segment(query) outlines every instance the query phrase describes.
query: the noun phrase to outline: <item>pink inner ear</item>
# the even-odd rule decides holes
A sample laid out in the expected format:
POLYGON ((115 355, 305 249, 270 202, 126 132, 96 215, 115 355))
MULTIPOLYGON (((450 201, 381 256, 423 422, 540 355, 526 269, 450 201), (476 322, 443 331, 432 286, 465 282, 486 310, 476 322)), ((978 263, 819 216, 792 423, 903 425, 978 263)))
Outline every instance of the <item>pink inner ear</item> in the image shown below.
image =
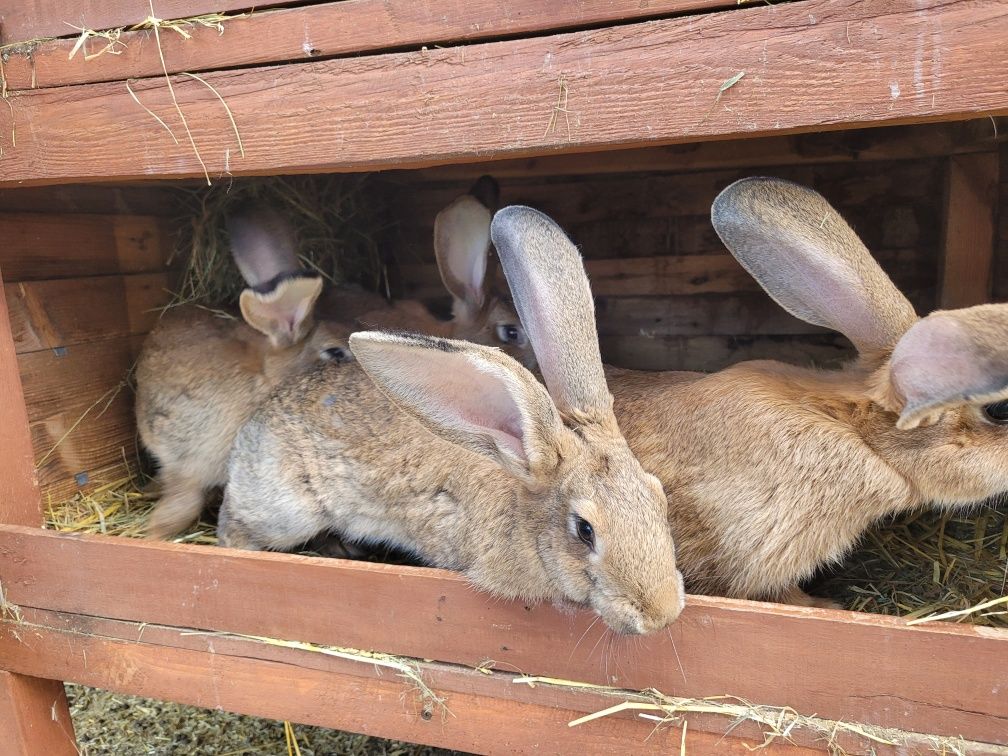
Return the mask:
POLYGON ((985 361, 978 358, 969 336, 955 320, 933 316, 919 322, 907 332, 894 349, 890 362, 890 378, 899 395, 905 400, 907 410, 955 401, 973 393, 981 391, 990 384, 992 378, 984 370, 985 361))
POLYGON ((524 434, 521 412, 514 398, 501 378, 484 370, 462 352, 449 354, 439 351, 430 352, 411 350, 397 361, 396 370, 402 377, 393 381, 390 386, 399 390, 400 396, 442 426, 471 433, 486 433, 493 437, 501 447, 520 459, 527 462, 527 455, 522 442, 524 434))

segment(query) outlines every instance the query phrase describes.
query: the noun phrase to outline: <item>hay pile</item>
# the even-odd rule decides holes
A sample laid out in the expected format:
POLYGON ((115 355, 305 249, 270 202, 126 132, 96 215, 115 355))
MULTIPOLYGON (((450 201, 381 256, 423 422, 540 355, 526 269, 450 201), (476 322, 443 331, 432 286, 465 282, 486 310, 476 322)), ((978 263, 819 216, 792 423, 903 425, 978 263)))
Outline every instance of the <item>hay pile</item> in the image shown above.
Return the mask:
MULTIPOLYGON (((1008 510, 984 506, 979 511, 972 509, 957 513, 928 511, 917 512, 878 526, 867 533, 860 546, 836 569, 812 586, 812 593, 831 597, 852 610, 914 618, 974 607, 1006 596, 1008 575, 1008 510)), ((1008 627, 1008 603, 971 613, 965 620, 974 624, 1008 627)))
POLYGON ((379 251, 381 236, 388 225, 382 192, 375 190, 374 181, 370 175, 324 175, 243 179, 215 186, 180 190, 180 235, 173 260, 183 260, 185 266, 173 303, 194 303, 213 308, 234 306, 244 284, 230 254, 224 219, 230 211, 251 202, 260 202, 274 208, 291 222, 297 236, 298 253, 305 267, 316 271, 332 283, 350 281, 375 291, 386 290, 385 268, 379 251))

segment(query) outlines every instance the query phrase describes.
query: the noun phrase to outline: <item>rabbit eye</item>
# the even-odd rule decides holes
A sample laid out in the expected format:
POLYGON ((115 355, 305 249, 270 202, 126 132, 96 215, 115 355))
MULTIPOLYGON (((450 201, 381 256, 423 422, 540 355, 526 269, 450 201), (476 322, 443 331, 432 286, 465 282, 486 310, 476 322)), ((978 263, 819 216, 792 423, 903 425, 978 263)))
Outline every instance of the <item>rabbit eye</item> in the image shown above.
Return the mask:
POLYGON ((505 324, 496 326, 496 335, 499 341, 503 343, 515 343, 519 340, 520 336, 519 330, 517 326, 512 324, 505 324))
POLYGON ((1008 424, 1008 400, 1004 400, 987 405, 983 407, 984 416, 991 422, 997 424, 1008 424))
POLYGON ((595 549, 595 536, 593 526, 586 520, 575 515, 574 521, 576 534, 579 540, 591 549, 595 549))
POLYGON ((340 347, 332 347, 320 351, 320 358, 326 361, 334 362, 338 364, 351 361, 351 358, 347 350, 340 347))

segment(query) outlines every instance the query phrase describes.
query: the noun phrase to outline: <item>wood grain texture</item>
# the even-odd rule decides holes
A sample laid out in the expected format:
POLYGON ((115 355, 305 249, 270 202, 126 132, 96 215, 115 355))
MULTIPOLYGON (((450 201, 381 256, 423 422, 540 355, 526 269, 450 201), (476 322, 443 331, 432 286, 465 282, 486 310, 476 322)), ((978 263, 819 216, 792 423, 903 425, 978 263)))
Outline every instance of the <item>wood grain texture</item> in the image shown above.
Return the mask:
MULTIPOLYGON (((300 650, 272 646, 254 639, 193 634, 181 628, 118 622, 101 618, 28 610, 22 628, 0 623, 0 663, 21 670, 44 670, 84 684, 195 705, 454 748, 476 753, 632 753, 644 748, 667 753, 679 748, 682 731, 673 725, 656 730, 653 723, 627 713, 572 728, 567 723, 584 714, 607 708, 614 701, 596 692, 514 684, 511 673, 482 673, 466 667, 420 662, 415 668, 447 708, 422 697, 413 685, 390 670, 300 650), (31 654, 15 636, 31 632, 31 654)), ((765 740, 756 728, 746 722, 735 728, 729 718, 690 714, 687 741, 691 754, 744 754, 765 740)), ((768 753, 800 754, 821 748, 811 734, 796 730, 792 743, 772 743, 768 753)), ((868 742, 847 737, 840 744, 860 751, 868 742)))
POLYGON ((604 362, 610 365, 639 370, 678 370, 713 372, 744 360, 769 359, 806 367, 837 368, 857 355, 845 338, 837 334, 827 333, 796 335, 751 336, 747 335, 727 336, 659 336, 649 334, 621 334, 600 337, 600 348, 604 362))
MULTIPOLYGON (((548 3, 536 0, 344 0, 303 7, 254 12, 225 22, 221 30, 193 25, 187 28, 190 39, 171 31, 161 34, 162 51, 169 73, 194 72, 278 62, 287 62, 403 48, 438 45, 568 29, 734 7, 734 0, 554 0, 548 3)), ((103 54, 86 61, 84 55, 98 53, 108 42, 91 40, 70 60, 76 39, 55 40, 38 45, 28 54, 13 54, 5 65, 9 90, 161 76, 164 72, 154 36, 149 30, 122 33, 116 54, 103 54)))
POLYGON ((91 214, 116 214, 154 216, 172 218, 178 215, 178 194, 172 186, 133 183, 116 186, 96 185, 64 185, 23 187, 0 189, 0 212, 91 214))
MULTIPOLYGON (((995 0, 898 0, 807 0, 581 32, 461 47, 210 73, 205 77, 229 105, 244 140, 246 157, 240 158, 230 124, 217 96, 198 82, 179 76, 174 89, 211 175, 366 170, 616 148, 797 131, 958 119, 1008 113, 1008 94, 1000 74, 1008 65, 1008 7, 995 0), (748 74, 718 99, 719 86, 741 70, 748 74), (724 39, 732 39, 730 61, 724 56, 724 39)), ((164 82, 155 78, 136 82, 136 96, 178 133, 179 144, 117 83, 86 85, 18 93, 12 100, 19 144, 6 152, 3 184, 201 176, 202 171, 180 125, 164 82)))
MULTIPOLYGON (((585 261, 585 267, 589 277, 593 294, 597 296, 661 296, 743 292, 760 290, 755 281, 729 254, 710 254, 706 255, 663 256, 585 261)), ((446 290, 435 264, 405 264, 397 267, 404 295, 421 299, 432 299, 446 296, 446 290)))
POLYGON ((163 270, 171 250, 172 228, 163 218, 127 215, 62 214, 58 217, 42 213, 2 213, 0 217, 0 237, 3 241, 3 249, 0 253, 6 279, 9 283, 42 279, 125 273, 156 272, 163 270))
POLYGON ((550 607, 503 602, 474 591, 459 575, 444 571, 98 537, 74 537, 4 525, 0 529, 0 576, 9 600, 21 606, 140 622, 159 623, 369 649, 472 666, 494 658, 499 668, 638 689, 653 686, 669 694, 697 697, 729 694, 772 705, 792 705, 824 717, 947 734, 1008 745, 1008 699, 1002 694, 1008 631, 940 623, 909 627, 897 618, 691 596, 682 617, 664 634, 606 644, 606 665, 590 651, 603 632, 588 612, 565 616, 550 607), (955 659, 957 675, 946 675, 935 659, 955 659))
MULTIPOLYGON (((655 730, 653 723, 625 713, 571 728, 566 723, 583 714, 599 711, 619 700, 590 689, 516 683, 513 671, 484 666, 484 671, 433 662, 415 662, 415 670, 444 702, 447 712, 423 697, 410 683, 368 664, 271 644, 252 638, 187 632, 186 628, 138 624, 87 616, 26 609, 21 629, 42 640, 43 650, 63 647, 71 652, 42 657, 20 654, 15 664, 20 668, 55 670, 72 680, 120 691, 167 698, 205 707, 227 708, 249 714, 341 728, 488 753, 571 752, 602 753, 679 752, 683 731, 673 722, 655 730)), ((687 754, 749 753, 742 749, 764 744, 765 736, 754 723, 713 714, 687 712, 687 754)), ((888 754, 929 753, 934 742, 927 736, 899 732, 899 746, 891 747, 839 729, 832 743, 836 752, 888 754)), ((769 741, 761 752, 793 754, 827 749, 829 744, 819 735, 802 727, 792 727, 789 738, 769 741)), ((0 663, 24 648, 13 633, 18 627, 0 626, 0 663)), ((999 747, 963 741, 956 744, 969 754, 999 753, 999 747)))
MULTIPOLYGON (((451 180, 470 181, 489 172, 499 178, 539 176, 593 176, 601 174, 672 170, 736 169, 775 166, 856 162, 860 164, 878 161, 926 159, 953 154, 990 150, 995 138, 991 119, 972 121, 830 131, 712 142, 698 142, 597 153, 549 154, 525 158, 444 165, 394 175, 396 179, 439 181, 451 180)), ((1001 123, 997 128, 1008 130, 1008 123, 1001 123)))
POLYGON ((4 753, 10 756, 78 756, 73 727, 62 682, 32 677, 0 671, 0 740, 4 745, 4 753))
POLYGON ((136 438, 132 391, 126 383, 127 375, 138 354, 143 338, 139 336, 126 336, 53 350, 44 350, 21 355, 18 360, 30 424, 33 449, 39 483, 46 500, 61 501, 84 487, 110 482, 107 476, 110 472, 123 478, 125 461, 136 458, 136 438))
MULTIPOLYGON (((0 5, 0 18, 3 34, 0 41, 10 43, 48 37, 74 37, 74 26, 100 30, 132 25, 143 21, 150 13, 148 3, 143 0, 4 0, 0 5)), ((183 18, 202 14, 240 10, 249 7, 249 0, 154 0, 155 14, 164 19, 183 18)), ((275 6, 295 4, 303 0, 269 0, 268 5, 275 6)))
POLYGON ((146 334, 156 324, 160 310, 171 299, 169 275, 163 273, 119 276, 104 276, 42 281, 26 281, 5 286, 14 344, 18 354, 78 345, 95 340, 146 334))
MULTIPOLYGON (((0 451, 0 523, 39 526, 42 521, 40 497, 34 462, 26 405, 22 392, 22 385, 4 290, 0 285, 0 451)), ((0 269, 0 284, 4 281, 0 269)))
POLYGON ((966 307, 990 301, 993 285, 996 236, 995 224, 998 210, 999 158, 997 151, 955 156, 949 159, 945 197, 944 227, 940 276, 940 307, 948 309, 966 307))

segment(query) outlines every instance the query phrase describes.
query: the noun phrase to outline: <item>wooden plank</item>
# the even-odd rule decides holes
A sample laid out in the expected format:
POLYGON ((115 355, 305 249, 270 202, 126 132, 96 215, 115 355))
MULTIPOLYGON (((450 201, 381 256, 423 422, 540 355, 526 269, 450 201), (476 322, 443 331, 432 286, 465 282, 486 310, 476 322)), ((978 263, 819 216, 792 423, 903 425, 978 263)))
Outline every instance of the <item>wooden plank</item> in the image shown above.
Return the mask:
POLYGON ((822 328, 808 324, 790 315, 763 292, 754 292, 750 294, 741 294, 668 297, 600 297, 596 299, 596 314, 599 337, 633 335, 648 337, 714 335, 736 335, 746 337, 762 335, 788 335, 826 332, 822 328))
MULTIPOLYGON (((0 286, 0 451, 0 522, 22 525, 40 525, 42 520, 38 481, 36 475, 26 407, 22 392, 22 383, 13 340, 4 287, 0 286)), ((0 284, 4 280, 0 274, 0 284)))
POLYGON ((613 336, 600 336, 600 346, 603 359, 607 364, 619 367, 642 370, 678 370, 712 372, 745 360, 771 359, 794 365, 834 368, 856 356, 852 346, 840 335, 828 333, 785 336, 751 336, 747 335, 727 336, 666 336, 621 334, 613 336))
MULTIPOLYGON (((737 292, 760 290, 755 281, 729 254, 719 254, 587 260, 585 266, 591 282, 592 292, 597 296, 663 296, 737 292)), ((443 297, 447 294, 435 264, 407 264, 398 266, 405 293, 409 296, 423 299, 443 297)))
MULTIPOLYGON (((566 726, 573 718, 610 707, 615 698, 595 690, 538 683, 534 685, 515 683, 520 675, 483 666, 483 671, 410 659, 415 671, 443 702, 445 709, 404 680, 392 677, 368 663, 281 646, 246 637, 192 634, 181 628, 130 623, 79 615, 27 610, 21 630, 31 628, 51 647, 70 647, 73 651, 33 667, 57 667, 75 682, 86 674, 91 684, 126 691, 126 685, 169 688, 173 698, 204 706, 224 707, 223 700, 253 701, 258 710, 276 718, 275 686, 286 684, 289 675, 262 675, 236 696, 233 691, 251 668, 281 665, 297 670, 296 679, 319 682, 330 690, 305 703, 298 685, 294 701, 288 702, 292 720, 328 724, 355 730, 387 726, 390 716, 414 726, 405 737, 429 742, 431 722, 448 723, 470 713, 470 697, 484 698, 482 706, 497 711, 489 723, 484 715, 442 728, 438 745, 449 744, 479 752, 568 752, 572 746, 586 747, 590 753, 639 752, 646 742, 648 750, 667 752, 682 745, 682 731, 672 722, 656 731, 652 722, 638 720, 632 713, 613 716, 572 728, 566 726), (180 680, 160 680, 165 669, 178 665, 191 675, 189 660, 201 661, 204 677, 184 689, 180 680), (233 680, 205 680, 218 674, 219 663, 206 660, 210 653, 237 672, 233 680), (384 682, 368 706, 358 693, 332 690, 339 685, 376 691, 375 682, 384 682), (514 708, 533 712, 532 721, 520 728, 515 726, 514 708), (128 664, 152 672, 155 678, 122 674, 128 664), (93 677, 88 657, 106 659, 93 677), (321 715, 319 698, 324 698, 331 712, 321 715), (113 648, 118 659, 110 659, 113 648)), ((839 727, 833 740, 800 725, 791 728, 789 738, 766 742, 769 752, 804 753, 811 749, 880 754, 929 752, 936 742, 931 737, 912 733, 891 733, 891 747, 839 727)), ((716 714, 686 712, 688 753, 743 753, 742 748, 765 744, 766 736, 754 722, 716 714)), ((964 741, 955 744, 972 754, 998 751, 999 747, 964 741)), ((4 653, 16 628, 11 628, 0 637, 0 659, 4 653)))
MULTIPOLYGON (((639 222, 651 220, 669 222, 671 218, 684 216, 698 219, 709 228, 711 202, 725 186, 751 173, 738 167, 714 171, 592 176, 545 181, 538 177, 506 179, 500 182, 502 200, 509 204, 527 204, 541 209, 570 227, 592 223, 610 223, 615 220, 639 222)), ((774 173, 782 178, 813 186, 836 207, 845 211, 864 212, 866 203, 885 201, 887 212, 899 207, 941 203, 934 188, 944 176, 944 159, 874 163, 867 167, 856 164, 843 164, 824 167, 809 165, 783 166, 774 173)), ((429 247, 432 236, 433 220, 439 210, 452 201, 465 186, 453 181, 442 184, 426 185, 420 190, 413 184, 399 189, 399 196, 410 198, 403 205, 403 220, 431 230, 421 236, 429 247)))
MULTIPOLYGON (((194 72, 278 62, 287 62, 414 47, 439 45, 586 27, 734 7, 734 0, 582 0, 555 0, 549 3, 532 0, 344 0, 303 7, 253 13, 226 21, 220 29, 194 25, 187 28, 189 39, 170 31, 161 34, 161 48, 169 73, 194 72)), ((107 45, 107 40, 92 40, 70 60, 77 39, 62 39, 43 43, 19 55, 16 49, 4 66, 9 90, 142 78, 164 74, 155 36, 148 30, 121 33, 115 54, 104 53, 85 62, 84 55, 95 55, 107 45)))
MULTIPOLYGON (((0 40, 7 43, 51 37, 73 37, 75 26, 99 30, 132 25, 144 21, 150 13, 148 3, 135 0, 5 0, 0 7, 3 35, 0 40)), ((249 0, 155 0, 154 5, 157 16, 166 19, 191 17, 200 14, 235 11, 250 7, 249 0)), ((268 5, 273 6, 298 4, 304 0, 269 0, 268 5)))
POLYGON ((0 256, 8 282, 105 274, 155 272, 163 270, 171 250, 172 228, 162 219, 144 216, 68 214, 57 217, 40 213, 0 213, 0 239, 4 240, 0 256))
MULTIPOLYGON (((582 715, 607 708, 614 701, 596 692, 514 684, 514 675, 432 663, 417 662, 414 669, 445 705, 439 705, 394 672, 368 664, 268 644, 248 638, 199 636, 180 628, 122 623, 94 617, 27 611, 23 625, 0 624, 0 663, 16 669, 46 670, 87 685, 201 706, 454 748, 477 753, 629 753, 645 747, 666 753, 681 745, 681 729, 674 726, 659 728, 630 714, 608 718, 572 728, 567 723, 582 715), (31 633, 30 651, 14 636, 31 633)), ((690 752, 742 754, 765 739, 750 722, 733 729, 731 718, 690 715, 687 736, 690 752)), ((772 743, 768 753, 802 754, 822 749, 810 734, 795 728, 793 743, 772 743)), ((847 748, 868 745, 868 741, 849 737, 838 742, 847 748)))
POLYGON ((944 225, 940 279, 940 304, 942 308, 950 309, 970 306, 990 301, 993 286, 995 247, 995 222, 998 206, 999 156, 997 152, 953 156, 948 160, 945 200, 944 225))
MULTIPOLYGON (((712 142, 698 142, 597 153, 550 154, 518 159, 451 164, 394 174, 394 178, 407 181, 471 181, 483 174, 491 173, 498 178, 526 178, 530 176, 564 176, 680 170, 689 171, 731 168, 735 169, 806 164, 863 163, 897 160, 916 160, 989 150, 994 139, 993 127, 989 119, 956 123, 923 124, 833 132, 819 132, 712 142)), ((1008 129, 1008 123, 998 127, 1008 129)))
POLYGON ((0 212, 8 213, 12 212, 78 214, 116 214, 158 216, 172 218, 178 215, 178 195, 171 186, 146 184, 113 186, 93 185, 76 185, 24 187, 0 189, 0 212))
POLYGON ((78 756, 78 751, 63 685, 60 681, 42 679, 0 671, 0 742, 4 742, 5 754, 12 756, 36 756, 41 753, 50 756, 78 756))
MULTIPOLYGON (((353 171, 524 156, 546 152, 589 151, 711 139, 1008 114, 1008 96, 999 73, 1008 66, 1008 7, 990 0, 920 0, 807 0, 574 33, 442 49, 209 73, 205 79, 218 93, 187 77, 177 77, 175 92, 209 172, 214 176, 319 171, 353 171), (217 94, 227 102, 244 140, 245 157, 238 156, 235 136, 217 94), (719 86, 741 70, 749 74, 717 99, 719 86), (731 61, 724 59, 724 39, 732 39, 731 61)), ((141 102, 178 132, 178 143, 117 83, 25 91, 12 98, 18 147, 6 150, 3 182, 58 183, 112 179, 200 176, 204 173, 182 129, 165 83, 155 78, 137 82, 133 89, 141 102)))
POLYGON ((527 606, 474 592, 462 576, 444 571, 91 536, 71 536, 4 525, 0 529, 0 576, 9 600, 23 607, 354 647, 471 666, 492 658, 500 668, 636 689, 654 687, 668 694, 695 697, 730 694, 772 705, 792 705, 828 718, 959 735, 969 739, 1008 744, 1008 696, 990 693, 1003 688, 1008 631, 942 623, 911 626, 896 618, 691 596, 680 619, 665 632, 642 638, 606 640, 606 665, 591 650, 606 632, 590 613, 563 614, 548 606, 527 606), (933 659, 956 659, 956 675, 948 675, 933 659))
POLYGON ((42 350, 79 345, 93 340, 146 334, 157 322, 160 309, 171 299, 169 275, 162 273, 120 276, 106 276, 22 282, 5 286, 15 348, 19 354, 42 350))
POLYGON ((138 354, 142 337, 132 336, 93 342, 83 345, 33 352, 20 356, 18 360, 31 429, 38 479, 46 500, 61 501, 89 484, 109 482, 97 475, 110 466, 119 469, 124 460, 134 458, 136 449, 132 391, 126 384, 126 377, 138 354))

